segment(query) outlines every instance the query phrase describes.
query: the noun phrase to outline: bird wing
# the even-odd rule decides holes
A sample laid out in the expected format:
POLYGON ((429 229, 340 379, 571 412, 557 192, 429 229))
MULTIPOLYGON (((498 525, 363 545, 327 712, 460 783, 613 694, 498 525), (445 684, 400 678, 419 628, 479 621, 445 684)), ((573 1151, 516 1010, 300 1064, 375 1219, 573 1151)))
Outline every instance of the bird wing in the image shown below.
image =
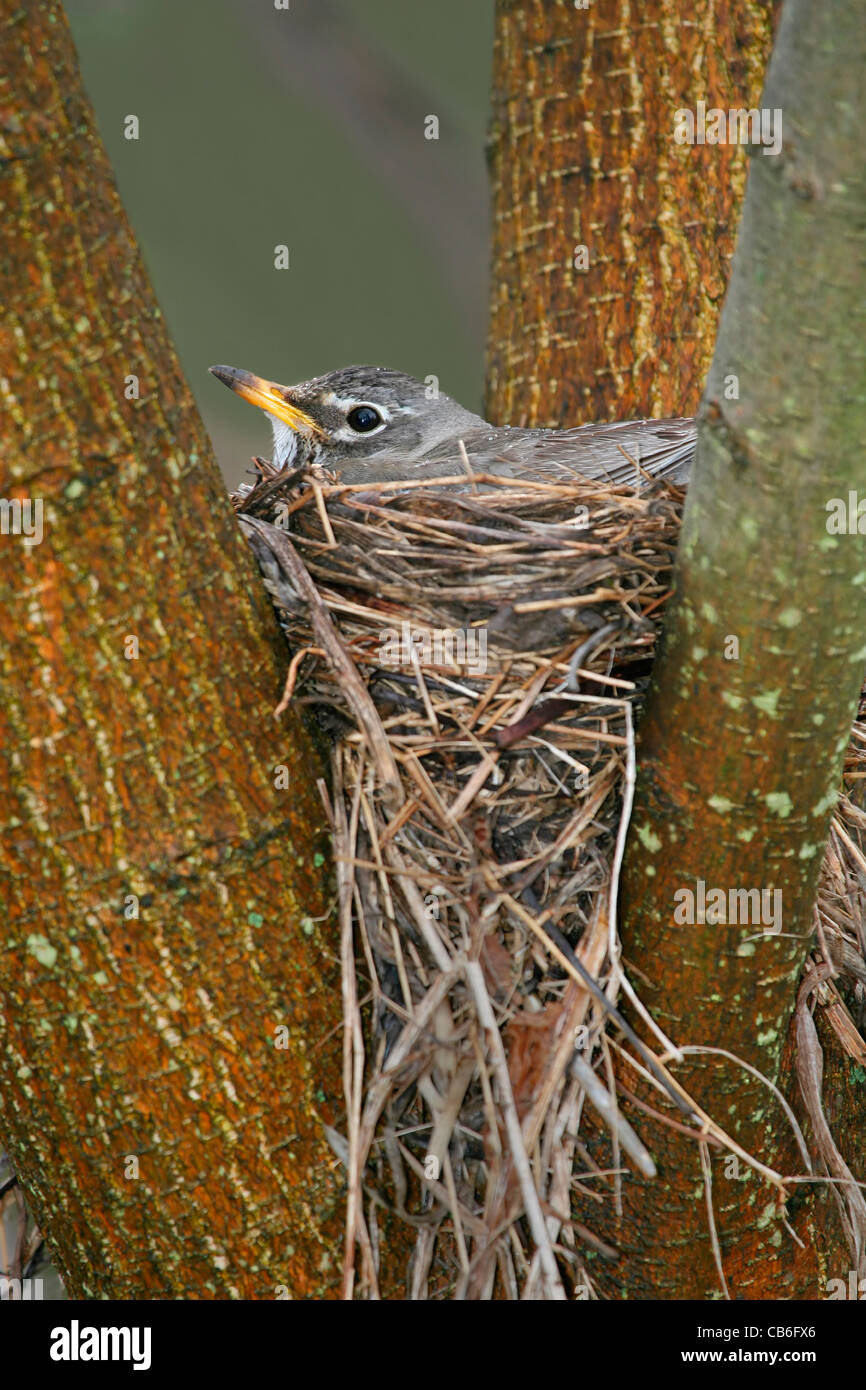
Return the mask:
POLYGON ((605 479, 613 485, 639 483, 644 473, 682 485, 688 482, 695 451, 696 422, 689 418, 661 420, 642 420, 592 424, 567 430, 526 430, 517 428, 480 432, 476 438, 465 441, 470 459, 480 472, 481 457, 485 460, 484 471, 544 481, 569 481, 578 475, 594 479, 605 479))

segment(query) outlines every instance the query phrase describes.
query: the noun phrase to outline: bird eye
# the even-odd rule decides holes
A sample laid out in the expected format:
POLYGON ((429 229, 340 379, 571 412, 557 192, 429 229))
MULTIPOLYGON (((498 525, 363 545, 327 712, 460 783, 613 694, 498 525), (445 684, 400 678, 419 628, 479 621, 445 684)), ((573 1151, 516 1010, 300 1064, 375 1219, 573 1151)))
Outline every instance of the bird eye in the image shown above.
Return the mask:
POLYGON ((364 433, 373 430, 382 423, 382 417, 378 411, 369 405, 361 405, 352 409, 346 417, 349 424, 355 432, 364 433))

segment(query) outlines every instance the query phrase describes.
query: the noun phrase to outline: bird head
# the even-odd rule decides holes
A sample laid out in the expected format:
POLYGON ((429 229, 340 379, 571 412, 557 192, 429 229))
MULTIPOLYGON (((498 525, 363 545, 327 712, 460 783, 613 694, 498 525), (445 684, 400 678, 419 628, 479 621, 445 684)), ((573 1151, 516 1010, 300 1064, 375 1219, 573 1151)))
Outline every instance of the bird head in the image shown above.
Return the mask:
POLYGON ((274 432, 274 463, 280 468, 307 461, 362 480, 369 466, 369 477, 377 475, 377 461, 418 461, 440 445, 484 424, 482 420, 439 391, 400 371, 374 366, 350 366, 293 386, 283 386, 229 366, 211 366, 210 372, 237 394, 266 411, 274 432))

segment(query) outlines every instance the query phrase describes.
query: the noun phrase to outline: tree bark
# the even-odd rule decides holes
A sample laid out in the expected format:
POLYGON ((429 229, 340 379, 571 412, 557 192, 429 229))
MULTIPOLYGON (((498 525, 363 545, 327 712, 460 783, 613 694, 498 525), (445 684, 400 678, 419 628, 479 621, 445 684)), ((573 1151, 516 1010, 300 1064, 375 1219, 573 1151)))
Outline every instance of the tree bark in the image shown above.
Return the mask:
POLYGON ((581 10, 570 0, 497 0, 489 158, 492 184, 493 228, 486 417, 497 424, 559 426, 642 415, 687 415, 695 413, 710 361, 718 316, 728 281, 748 162, 740 146, 678 145, 674 138, 675 111, 705 100, 709 108, 754 107, 772 42, 774 5, 753 0, 699 0, 693 5, 666 0, 594 0, 581 10), (584 246, 589 268, 581 269, 584 246))
MULTIPOLYGON (((860 142, 866 111, 862 77, 866 43, 857 0, 827 8, 787 0, 761 104, 784 113, 784 145, 778 158, 754 156, 732 278, 701 411, 697 463, 687 499, 677 565, 677 590, 641 731, 640 772, 623 883, 628 960, 656 1017, 674 1041, 726 1049, 777 1081, 809 934, 818 876, 864 667, 862 544, 856 534, 833 535, 827 507, 866 485, 861 443, 866 425, 866 184, 860 142), (731 919, 676 925, 677 893, 703 881, 708 888, 773 890, 781 896, 781 935, 731 919)), ((819 1261, 847 1257, 824 1207, 805 1201, 795 1224, 810 1244, 799 1252, 782 1226, 771 1189, 753 1176, 729 1181, 723 1154, 713 1165, 719 1230, 727 1278, 735 1297, 824 1297, 819 1261)), ((669 1129, 657 1135, 663 1182, 626 1192, 624 1230, 640 1233, 632 1268, 637 1296, 706 1297, 719 1287, 702 1204, 694 1198, 702 1174, 693 1147, 669 1129), (670 1261, 672 1229, 679 1257, 670 1261)), ((774 1167, 801 1169, 782 1112, 765 1088, 744 1078, 736 1064, 714 1057, 677 1071, 742 1146, 774 1167)))
MULTIPOLYGON (((809 380, 805 426, 792 459, 809 448, 829 390, 836 436, 844 429, 837 405, 863 365, 856 324, 848 364, 834 362, 836 321, 863 299, 836 284, 834 255, 843 244, 839 198, 825 206, 830 162, 852 157, 850 129, 826 165, 813 145, 821 199, 808 203, 809 184, 789 162, 755 158, 763 184, 782 173, 773 214, 778 241, 763 252, 788 257, 788 208, 800 219, 799 266, 775 265, 772 293, 788 303, 779 337, 746 324, 747 376, 730 332, 716 357, 718 378, 739 370, 757 418, 762 394, 779 444, 751 448, 740 474, 728 464, 707 475, 699 540, 684 575, 686 607, 670 646, 638 759, 644 775, 635 817, 646 843, 633 835, 627 858, 622 930, 627 963, 648 976, 659 1020, 679 1042, 712 1042, 757 1057, 776 1072, 804 943, 757 939, 753 958, 736 954, 749 945, 734 928, 673 926, 674 892, 702 878, 710 886, 785 884, 785 932, 796 912, 804 934, 858 679, 848 662, 858 615, 844 570, 825 581, 812 555, 801 566, 807 533, 798 524, 796 500, 823 508, 856 468, 851 442, 834 475, 822 442, 820 480, 801 467, 777 521, 780 459, 786 459, 802 384, 784 354, 786 328, 809 380), (811 328, 801 290, 819 296, 824 273, 835 287, 822 305, 821 373, 811 374, 811 328), (807 227, 816 208, 822 219, 823 261, 810 260, 807 227), (740 639, 742 663, 723 662, 720 643, 729 632, 740 639), (810 780, 827 799, 821 818, 807 815, 810 780), (838 653, 827 637, 847 607, 849 615, 838 653), (768 980, 755 969, 768 949, 777 953, 768 980), (815 756, 807 732, 811 713, 823 745, 815 756), (749 756, 728 698, 739 705, 749 756), (670 860, 668 816, 679 848, 670 860), (755 999, 770 984, 768 1012, 755 999), (759 777, 741 766, 757 758, 759 777), (774 771, 769 734, 781 760, 774 771)), ((710 6, 630 5, 599 0, 578 12, 569 4, 498 1, 491 156, 495 208, 487 416, 512 423, 569 424, 583 419, 692 413, 709 366, 745 184, 746 160, 741 148, 679 146, 673 139, 674 112, 703 100, 724 110, 756 106, 777 7, 749 0, 710 6), (590 251, 590 273, 578 274, 571 253, 583 241, 590 251)), ((627 1192, 624 1218, 604 1228, 624 1257, 609 1273, 595 1260, 600 1287, 613 1297, 718 1297, 719 1283, 708 1242, 704 1185, 696 1149, 640 1115, 636 1118, 661 1163, 662 1179, 627 1192)), ((776 1210, 741 1163, 739 1189, 722 1175, 713 1196, 737 1256, 724 1262, 739 1297, 823 1297, 816 1252, 848 1266, 829 1192, 797 1188, 795 1224, 809 1242, 802 1253, 780 1231, 776 1210)), ((754 1118, 753 1134, 783 1171, 803 1171, 786 1122, 765 1087, 718 1059, 707 1063, 703 1089, 754 1118)), ((823 1094, 849 1164, 862 1101, 855 1067, 829 1054, 823 1094)), ((838 89, 829 65, 799 71, 816 94, 802 112, 814 122, 823 79, 826 106, 838 89)), ((790 1043, 780 1066, 783 1090, 798 1102, 790 1043)), ((806 97, 798 91, 797 111, 785 103, 786 134, 806 97)), ((694 1062, 685 1078, 701 1092, 694 1062)), ((595 1207, 582 1218, 599 1229, 595 1207)), ((849 84, 857 62, 843 60, 849 84)), ((848 442, 858 434, 848 411, 848 442)))
POLYGON ((340 988, 329 917, 325 817, 315 784, 321 765, 299 720, 273 721, 286 659, 283 643, 251 556, 242 540, 116 192, 60 5, 0 2, 0 66, 12 79, 0 98, 0 190, 4 227, 0 276, 9 311, 0 336, 0 450, 3 498, 32 503, 29 517, 5 506, 0 575, 0 778, 4 939, 0 959, 3 1035, 0 1057, 1 1135, 75 1297, 329 1297, 339 1287, 340 1180, 320 1127, 341 1093, 340 988), (35 542, 36 503, 42 506, 42 543, 35 542))

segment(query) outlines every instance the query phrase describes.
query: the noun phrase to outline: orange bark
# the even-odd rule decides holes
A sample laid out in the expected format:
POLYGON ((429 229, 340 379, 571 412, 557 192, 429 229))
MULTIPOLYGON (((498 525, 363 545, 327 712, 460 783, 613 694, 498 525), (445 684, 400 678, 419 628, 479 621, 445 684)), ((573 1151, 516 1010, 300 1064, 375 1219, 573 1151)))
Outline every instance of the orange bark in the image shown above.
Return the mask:
POLYGON ((327 877, 325 816, 315 785, 319 762, 300 721, 274 722, 286 652, 251 557, 238 533, 204 431, 169 341, 78 78, 75 54, 60 5, 0 3, 0 68, 13 76, 0 105, 0 182, 4 226, 0 278, 9 311, 0 335, 2 495, 42 505, 42 543, 12 533, 0 535, 0 718, 4 948, 0 954, 4 1042, 0 1055, 0 1130, 73 1295, 101 1297, 272 1297, 281 1285, 294 1297, 333 1297, 339 1285, 341 1179, 320 1124, 340 1101, 340 993, 327 877))
POLYGON ((499 423, 555 426, 643 415, 690 415, 697 410, 729 274, 748 163, 742 147, 677 144, 674 138, 675 111, 703 101, 720 108, 756 106, 772 41, 773 6, 750 0, 702 0, 684 5, 665 0, 593 0, 584 9, 562 0, 497 0, 490 155, 493 202, 491 306, 488 341, 487 419, 499 423), (581 269, 580 247, 586 247, 588 269, 581 269))

